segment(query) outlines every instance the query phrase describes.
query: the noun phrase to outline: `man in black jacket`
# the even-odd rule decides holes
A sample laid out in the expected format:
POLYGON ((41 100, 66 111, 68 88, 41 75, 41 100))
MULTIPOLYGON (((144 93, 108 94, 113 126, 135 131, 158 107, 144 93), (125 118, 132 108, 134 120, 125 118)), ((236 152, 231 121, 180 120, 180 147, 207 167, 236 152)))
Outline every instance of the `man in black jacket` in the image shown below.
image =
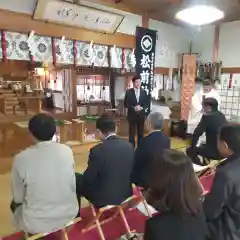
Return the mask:
POLYGON ((227 158, 216 170, 216 172, 213 183, 210 193, 206 195, 203 207, 207 222, 210 232, 210 239, 217 240, 240 240, 240 176, 239 172, 240 168, 240 125, 225 125, 221 130, 219 138, 219 149, 222 155, 227 158))
POLYGON ((133 88, 127 90, 125 96, 124 101, 124 105, 127 109, 127 117, 129 124, 129 140, 133 145, 135 148, 135 133, 137 127, 138 143, 138 144, 143 137, 144 127, 145 116, 148 114, 149 110, 149 101, 146 93, 141 87, 141 82, 140 77, 136 76, 132 79, 133 84, 133 88))
POLYGON ((137 185, 146 189, 148 188, 151 169, 153 162, 155 154, 161 153, 165 149, 170 149, 170 138, 163 133, 164 118, 161 113, 157 112, 153 112, 148 115, 146 123, 147 122, 149 133, 146 137, 144 137, 135 151, 135 159, 134 166, 132 174, 132 179, 133 183, 137 185))
POLYGON ((78 174, 76 176, 78 192, 79 197, 84 196, 97 208, 103 207, 107 205, 118 205, 132 195, 132 190, 131 175, 134 159, 134 150, 131 143, 117 137, 115 131, 116 126, 114 120, 108 116, 104 115, 97 120, 96 126, 102 141, 103 142, 91 148, 89 155, 88 166, 83 176, 78 174))
POLYGON ((216 99, 212 98, 206 98, 203 103, 203 107, 204 113, 199 124, 198 125, 193 134, 191 146, 186 150, 187 155, 190 157, 195 164, 201 165, 203 164, 197 156, 201 156, 205 158, 218 160, 223 159, 218 149, 217 145, 218 141, 218 137, 220 130, 227 122, 224 114, 218 110, 218 103, 216 99), (206 143, 197 147, 198 140, 204 132, 206 136, 206 143))

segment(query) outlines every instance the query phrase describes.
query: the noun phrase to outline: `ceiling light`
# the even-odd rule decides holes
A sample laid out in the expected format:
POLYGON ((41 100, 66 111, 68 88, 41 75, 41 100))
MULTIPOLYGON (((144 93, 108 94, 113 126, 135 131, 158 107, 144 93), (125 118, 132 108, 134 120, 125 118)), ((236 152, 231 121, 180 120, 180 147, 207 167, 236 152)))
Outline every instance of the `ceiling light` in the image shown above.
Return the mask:
POLYGON ((176 18, 183 21, 188 23, 192 25, 196 25, 198 26, 208 24, 224 18, 224 13, 220 10, 214 7, 210 6, 193 6, 195 7, 188 8, 180 11, 176 14, 176 18))

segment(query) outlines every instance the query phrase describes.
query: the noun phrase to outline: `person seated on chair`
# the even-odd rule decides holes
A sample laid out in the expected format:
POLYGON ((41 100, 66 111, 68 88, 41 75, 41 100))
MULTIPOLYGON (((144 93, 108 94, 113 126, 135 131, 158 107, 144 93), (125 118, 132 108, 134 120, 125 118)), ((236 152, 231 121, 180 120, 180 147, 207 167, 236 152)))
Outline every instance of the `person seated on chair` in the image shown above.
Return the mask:
POLYGON ((194 163, 200 165, 209 163, 202 163, 198 156, 202 156, 204 158, 210 159, 219 160, 223 158, 219 152, 217 145, 219 132, 222 126, 227 123, 227 121, 224 114, 218 110, 218 103, 216 99, 212 98, 206 98, 203 103, 203 109, 204 113, 197 127, 194 131, 192 138, 191 146, 186 150, 187 155, 191 158, 194 163), (199 138, 204 132, 206 136, 206 144, 201 145, 198 147, 196 146, 198 142, 199 138))
POLYGON ((74 159, 72 151, 67 145, 56 143, 52 139, 56 131, 56 126, 54 118, 49 115, 41 113, 36 115, 30 119, 28 127, 31 134, 36 144, 17 154, 14 159, 12 170, 12 189, 13 201, 11 204, 11 208, 14 214, 14 220, 17 230, 33 234, 52 231, 63 227, 76 217, 79 209, 76 193, 76 185, 74 165, 74 159))
POLYGON ((204 214, 203 215, 201 197, 203 190, 194 172, 192 162, 184 153, 174 150, 164 150, 162 153, 155 156, 155 161, 152 169, 151 176, 150 187, 146 196, 146 201, 160 213, 147 220, 145 227, 144 240, 158 240, 162 239, 167 240, 205 240, 207 235, 207 227, 204 214))
POLYGON ((240 176, 239 172, 240 166, 240 125, 225 125, 221 130, 219 137, 219 141, 218 145, 220 153, 227 158, 216 170, 215 176, 213 181, 213 185, 210 193, 205 197, 204 206, 204 210, 206 217, 207 223, 209 227, 210 234, 209 239, 216 240, 240 240, 240 224, 240 176))
POLYGON ((96 127, 99 133, 100 138, 103 142, 90 149, 88 162, 88 166, 83 175, 79 174, 76 175, 77 181, 77 186, 79 186, 78 193, 79 196, 83 196, 91 202, 95 208, 100 208, 109 205, 118 205, 132 195, 132 190, 131 175, 134 159, 134 150, 132 144, 116 136, 116 124, 113 118, 105 114, 98 119, 96 123, 96 127))
POLYGON ((132 174, 132 180, 135 185, 148 189, 150 174, 151 167, 153 163, 154 156, 157 152, 161 153, 165 149, 170 149, 170 138, 163 133, 164 117, 160 112, 153 112, 148 115, 146 123, 149 134, 145 137, 144 137, 135 151, 135 159, 134 166, 132 174))

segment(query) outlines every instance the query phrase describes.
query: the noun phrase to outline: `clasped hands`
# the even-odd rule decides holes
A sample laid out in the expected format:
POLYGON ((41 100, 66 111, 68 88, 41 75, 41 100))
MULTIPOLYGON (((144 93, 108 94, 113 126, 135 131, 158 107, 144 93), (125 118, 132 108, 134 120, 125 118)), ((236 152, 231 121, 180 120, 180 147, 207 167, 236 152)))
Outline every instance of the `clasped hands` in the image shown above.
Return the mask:
POLYGON ((137 112, 139 112, 144 109, 139 105, 138 105, 134 107, 134 110, 137 112))

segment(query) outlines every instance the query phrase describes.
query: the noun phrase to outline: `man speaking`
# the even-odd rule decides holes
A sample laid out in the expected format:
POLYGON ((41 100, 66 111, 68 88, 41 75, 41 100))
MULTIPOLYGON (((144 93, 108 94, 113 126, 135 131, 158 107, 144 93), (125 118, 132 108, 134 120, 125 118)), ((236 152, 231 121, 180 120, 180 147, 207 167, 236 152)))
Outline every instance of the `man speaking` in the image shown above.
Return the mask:
POLYGON ((133 145, 135 148, 135 136, 136 130, 137 128, 138 144, 143 137, 144 127, 145 116, 148 114, 149 108, 149 100, 147 95, 145 91, 141 87, 141 81, 139 76, 136 76, 132 78, 133 86, 133 88, 127 90, 125 96, 124 101, 124 105, 126 109, 127 107, 127 117, 129 124, 129 140, 133 145))

